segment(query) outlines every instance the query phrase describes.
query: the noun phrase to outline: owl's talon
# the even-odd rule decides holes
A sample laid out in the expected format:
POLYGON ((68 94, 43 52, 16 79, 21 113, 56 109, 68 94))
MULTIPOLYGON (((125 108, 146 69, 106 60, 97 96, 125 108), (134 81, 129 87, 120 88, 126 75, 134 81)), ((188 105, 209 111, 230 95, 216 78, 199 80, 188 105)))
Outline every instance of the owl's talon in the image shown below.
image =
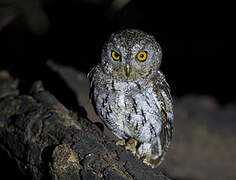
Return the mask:
POLYGON ((121 146, 125 146, 126 142, 125 140, 118 140, 116 143, 116 145, 121 146))
POLYGON ((137 141, 135 139, 131 138, 127 141, 125 140, 118 140, 116 143, 116 145, 122 146, 127 150, 131 151, 134 155, 136 154, 137 150, 136 145, 137 147, 137 141))
POLYGON ((130 138, 126 144, 125 149, 130 151, 134 154, 136 154, 137 150, 136 145, 137 147, 137 141, 135 139, 131 138, 130 138))

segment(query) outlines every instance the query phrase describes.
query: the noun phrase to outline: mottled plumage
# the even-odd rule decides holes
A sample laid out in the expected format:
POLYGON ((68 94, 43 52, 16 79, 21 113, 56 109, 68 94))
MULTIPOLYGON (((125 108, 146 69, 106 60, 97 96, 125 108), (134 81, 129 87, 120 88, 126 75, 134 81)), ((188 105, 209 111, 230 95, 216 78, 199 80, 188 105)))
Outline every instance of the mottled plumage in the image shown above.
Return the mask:
POLYGON ((135 154, 147 164, 155 167, 159 165, 163 159, 163 157, 170 144, 172 136, 173 110, 171 97, 169 87, 162 72, 159 70, 162 54, 161 49, 155 38, 142 31, 131 29, 112 34, 110 38, 103 48, 100 63, 94 67, 89 74, 90 80, 90 97, 97 113, 107 126, 118 138, 127 140, 134 139, 137 141, 137 145, 135 154))

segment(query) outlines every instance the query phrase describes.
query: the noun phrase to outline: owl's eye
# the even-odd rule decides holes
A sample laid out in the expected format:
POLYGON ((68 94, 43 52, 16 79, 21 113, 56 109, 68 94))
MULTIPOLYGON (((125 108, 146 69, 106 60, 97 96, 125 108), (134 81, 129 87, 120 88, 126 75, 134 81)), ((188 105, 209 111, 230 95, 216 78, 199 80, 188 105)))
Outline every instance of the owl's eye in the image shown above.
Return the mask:
POLYGON ((145 61, 147 57, 147 52, 146 51, 142 51, 137 54, 137 59, 141 62, 145 61))
POLYGON ((114 51, 112 51, 111 55, 113 59, 113 60, 118 61, 119 61, 121 56, 120 55, 120 54, 114 51))

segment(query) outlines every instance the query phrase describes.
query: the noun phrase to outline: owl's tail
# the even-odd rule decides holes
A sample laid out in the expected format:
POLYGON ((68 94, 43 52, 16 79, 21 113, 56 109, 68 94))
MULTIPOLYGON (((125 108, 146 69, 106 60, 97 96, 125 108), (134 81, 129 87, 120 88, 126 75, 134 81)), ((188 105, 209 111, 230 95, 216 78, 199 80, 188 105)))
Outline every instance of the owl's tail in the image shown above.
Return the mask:
POLYGON ((158 141, 155 143, 142 143, 138 148, 138 152, 137 154, 139 159, 140 159, 146 164, 152 167, 152 168, 156 168, 157 167, 161 164, 164 159, 164 155, 166 154, 165 150, 162 148, 161 143, 160 145, 158 141))

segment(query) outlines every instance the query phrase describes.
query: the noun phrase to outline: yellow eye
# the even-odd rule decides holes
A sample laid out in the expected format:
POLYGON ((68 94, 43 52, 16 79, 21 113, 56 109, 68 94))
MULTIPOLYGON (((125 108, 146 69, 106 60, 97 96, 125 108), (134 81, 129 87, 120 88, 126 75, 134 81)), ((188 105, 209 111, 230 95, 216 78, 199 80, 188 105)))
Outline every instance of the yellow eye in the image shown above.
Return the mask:
POLYGON ((137 54, 137 59, 141 62, 145 61, 147 57, 147 52, 146 51, 142 51, 137 54))
POLYGON ((111 55, 114 60, 116 61, 120 60, 120 57, 122 56, 118 55, 120 54, 114 51, 112 51, 111 55))

